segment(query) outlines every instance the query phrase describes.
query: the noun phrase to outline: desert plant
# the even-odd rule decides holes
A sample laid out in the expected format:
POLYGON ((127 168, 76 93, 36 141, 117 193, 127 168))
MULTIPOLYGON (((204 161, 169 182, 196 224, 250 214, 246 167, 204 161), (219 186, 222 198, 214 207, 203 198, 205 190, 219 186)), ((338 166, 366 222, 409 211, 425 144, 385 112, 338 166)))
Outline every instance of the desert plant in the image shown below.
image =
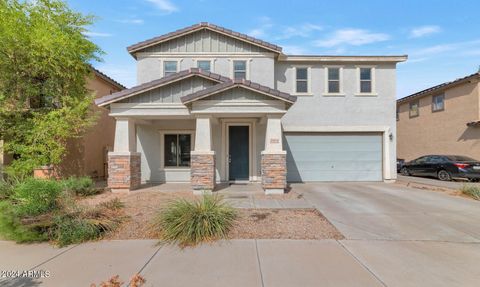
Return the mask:
POLYGON ((30 178, 25 181, 15 186, 14 190, 13 199, 17 202, 19 215, 23 215, 34 216, 54 210, 57 205, 57 199, 62 191, 62 186, 58 181, 52 180, 38 179, 30 178))
POLYGON ((177 243, 181 246, 195 245, 203 242, 226 238, 229 231, 233 225, 238 213, 229 205, 223 201, 221 197, 212 195, 203 195, 201 199, 193 201, 189 201, 184 199, 177 199, 168 204, 166 208, 162 209, 154 220, 153 224, 159 232, 161 239, 168 243, 177 243))
POLYGON ((121 222, 124 219, 118 211, 119 206, 115 209, 110 208, 105 205, 100 204, 93 207, 78 205, 74 202, 68 202, 68 204, 64 204, 61 211, 55 216, 52 228, 50 230, 50 239, 56 242, 59 246, 63 246, 101 238, 105 233, 113 231, 121 222))
POLYGON ((95 188, 95 185, 93 181, 90 177, 84 176, 86 177, 69 177, 69 178, 62 181, 64 185, 66 191, 68 191, 80 196, 88 196, 96 194, 100 191, 99 190, 95 188))
POLYGON ((479 186, 464 184, 460 190, 463 194, 467 195, 477 200, 480 200, 480 188, 479 186))

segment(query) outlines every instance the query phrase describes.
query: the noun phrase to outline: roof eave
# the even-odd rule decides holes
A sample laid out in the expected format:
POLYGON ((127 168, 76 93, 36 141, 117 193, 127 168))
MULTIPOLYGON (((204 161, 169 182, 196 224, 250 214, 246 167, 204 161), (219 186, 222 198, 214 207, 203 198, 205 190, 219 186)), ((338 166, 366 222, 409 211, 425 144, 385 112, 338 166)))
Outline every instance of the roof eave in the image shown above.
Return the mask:
POLYGON ((280 54, 278 60, 281 61, 288 61, 311 62, 388 62, 397 63, 407 61, 409 55, 398 55, 382 56, 378 55, 370 56, 349 56, 327 55, 290 55, 280 54))
POLYGON ((478 72, 471 75, 449 82, 437 85, 433 87, 428 88, 419 92, 409 95, 397 100, 397 104, 401 104, 405 102, 407 102, 413 99, 421 98, 425 96, 431 95, 431 94, 446 90, 457 86, 470 81, 476 78, 480 79, 480 72, 478 72))

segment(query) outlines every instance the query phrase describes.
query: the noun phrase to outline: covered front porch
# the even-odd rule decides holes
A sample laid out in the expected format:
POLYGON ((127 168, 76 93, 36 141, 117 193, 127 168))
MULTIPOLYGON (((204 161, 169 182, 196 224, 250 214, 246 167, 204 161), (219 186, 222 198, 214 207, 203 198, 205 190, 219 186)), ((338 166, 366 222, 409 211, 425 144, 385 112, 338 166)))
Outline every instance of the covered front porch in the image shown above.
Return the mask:
POLYGON ((109 155, 109 185, 113 190, 134 189, 143 183, 173 183, 190 182, 192 189, 196 192, 213 191, 218 183, 237 183, 260 182, 267 193, 283 193, 286 186, 286 153, 282 147, 281 115, 251 115, 230 117, 210 115, 199 115, 193 118, 171 119, 148 119, 135 117, 123 118, 116 118, 116 135, 114 149, 109 155), (125 141, 125 135, 132 138, 125 141), (126 170, 121 170, 122 163, 126 170))
POLYGON ((124 99, 110 104, 111 114, 116 120, 116 125, 114 150, 108 154, 109 168, 108 186, 115 191, 136 189, 143 183, 190 183, 194 193, 212 192, 219 183, 236 183, 259 182, 267 194, 283 193, 286 187, 286 154, 282 144, 283 139, 281 118, 295 101, 294 97, 244 80, 235 82, 230 80, 180 97, 180 102, 162 103, 143 102, 146 97, 145 92, 136 93, 141 100, 124 99))

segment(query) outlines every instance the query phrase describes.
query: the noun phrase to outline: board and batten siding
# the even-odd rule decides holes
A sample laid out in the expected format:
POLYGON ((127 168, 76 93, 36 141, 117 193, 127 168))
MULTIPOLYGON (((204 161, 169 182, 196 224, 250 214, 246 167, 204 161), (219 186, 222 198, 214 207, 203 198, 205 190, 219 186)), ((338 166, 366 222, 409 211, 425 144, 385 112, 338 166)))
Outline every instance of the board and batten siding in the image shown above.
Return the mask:
POLYGON ((248 90, 240 88, 235 88, 237 89, 231 89, 211 96, 204 99, 204 100, 223 101, 232 101, 257 100, 272 100, 272 98, 271 97, 248 90))
POLYGON ((180 98, 190 94, 209 87, 216 83, 203 78, 197 77, 193 77, 177 82, 145 92, 141 94, 122 100, 120 103, 179 103, 181 102, 180 98))
POLYGON ((226 36, 222 34, 208 30, 202 30, 197 32, 189 34, 146 48, 143 52, 152 53, 191 53, 204 52, 215 53, 219 52, 224 53, 258 53, 268 51, 262 48, 234 38, 226 36))

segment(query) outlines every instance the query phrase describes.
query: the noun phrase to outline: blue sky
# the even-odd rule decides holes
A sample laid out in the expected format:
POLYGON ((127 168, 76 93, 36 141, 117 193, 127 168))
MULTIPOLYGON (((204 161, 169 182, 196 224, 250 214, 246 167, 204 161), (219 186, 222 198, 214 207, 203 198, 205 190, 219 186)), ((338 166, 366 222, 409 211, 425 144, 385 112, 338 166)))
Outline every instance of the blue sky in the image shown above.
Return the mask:
POLYGON ((476 72, 480 64, 480 17, 478 13, 478 0, 452 1, 415 0, 379 1, 348 1, 344 0, 328 1, 319 0, 303 1, 270 1, 158 0, 119 0, 115 1, 99 0, 95 1, 69 0, 70 7, 78 11, 95 15, 99 17, 88 33, 89 37, 105 51, 104 62, 93 65, 128 87, 135 85, 136 79, 135 61, 126 51, 126 47, 137 42, 203 21, 212 23, 268 41, 281 46, 286 54, 361 55, 409 55, 409 61, 398 65, 397 97, 402 97, 431 86, 476 72))

